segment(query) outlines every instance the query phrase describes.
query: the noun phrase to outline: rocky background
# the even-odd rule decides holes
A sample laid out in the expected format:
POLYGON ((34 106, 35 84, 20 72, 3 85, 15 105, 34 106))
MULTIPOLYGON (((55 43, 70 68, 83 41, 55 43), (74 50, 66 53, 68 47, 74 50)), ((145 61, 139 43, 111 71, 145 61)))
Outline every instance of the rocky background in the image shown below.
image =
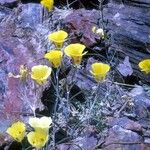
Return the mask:
MULTIPOLYGON (((102 140, 100 133, 97 133, 93 127, 86 130, 84 135, 78 139, 74 140, 74 142, 82 146, 84 150, 91 150, 97 148, 107 150, 107 149, 116 150, 149 150, 150 144, 150 91, 149 93, 150 76, 141 73, 138 67, 138 62, 143 59, 150 58, 150 0, 104 0, 100 6, 97 0, 92 1, 78 0, 67 8, 66 1, 55 1, 55 10, 48 14, 39 3, 38 1, 31 0, 27 1, 23 0, 0 0, 0 144, 3 149, 6 138, 3 133, 13 120, 22 116, 26 116, 29 112, 27 106, 21 99, 21 86, 18 79, 8 78, 8 73, 12 72, 17 75, 20 64, 27 64, 29 67, 34 65, 36 60, 40 59, 50 46, 46 36, 53 31, 60 28, 67 30, 70 35, 70 41, 74 42, 77 41, 85 44, 90 54, 91 54, 85 58, 88 60, 87 67, 92 59, 107 60, 114 69, 114 79, 116 76, 116 81, 122 81, 125 83, 134 85, 140 82, 145 83, 146 87, 138 86, 132 89, 126 98, 126 100, 123 99, 121 104, 118 102, 114 104, 115 106, 108 115, 107 119, 108 133, 106 137, 102 140), (99 29, 103 27, 107 35, 105 42, 92 32, 92 27, 96 25, 99 29), (134 105, 133 110, 126 110, 123 104, 131 98, 134 105), (115 109, 125 111, 117 116, 110 115, 115 109), (92 53, 93 54, 100 54, 97 56, 91 58, 92 53), (123 70, 119 68, 124 68, 123 70)), ((77 72, 78 81, 76 85, 82 89, 90 90, 94 82, 83 74, 79 72, 77 72)), ((60 150, 67 150, 70 146, 70 150, 74 150, 73 146, 62 144, 60 144, 60 150)), ((121 95, 125 95, 124 91, 121 95)))

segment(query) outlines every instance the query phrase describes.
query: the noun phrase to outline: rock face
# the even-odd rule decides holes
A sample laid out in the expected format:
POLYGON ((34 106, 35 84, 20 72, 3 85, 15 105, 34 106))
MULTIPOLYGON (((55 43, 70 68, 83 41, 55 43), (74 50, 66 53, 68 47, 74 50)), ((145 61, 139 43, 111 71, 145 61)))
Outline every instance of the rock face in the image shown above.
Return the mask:
MULTIPOLYGON (((40 4, 26 4, 18 6, 18 8, 13 10, 0 6, 0 145, 1 143, 1 135, 13 120, 20 119, 23 113, 29 113, 28 106, 22 99, 22 91, 19 79, 9 78, 7 73, 11 72, 18 75, 19 66, 23 64, 30 68, 37 63, 34 61, 43 58, 45 50, 43 46, 48 47, 49 45, 45 43, 49 29, 56 30, 56 26, 62 27, 59 23, 64 23, 70 34, 74 38, 74 42, 78 41, 83 43, 88 47, 92 47, 96 44, 101 44, 101 39, 92 32, 92 27, 97 24, 101 16, 98 10, 89 10, 81 9, 73 11, 68 9, 67 11, 61 10, 52 12, 51 17, 48 21, 49 23, 46 28, 43 23, 43 10, 40 4), (59 14, 62 14, 63 18, 59 18, 59 14)), ((118 55, 121 60, 128 56, 133 70, 133 75, 138 76, 149 83, 149 77, 141 73, 138 68, 137 65, 140 60, 146 58, 150 58, 149 48, 150 46, 150 31, 149 29, 150 25, 149 0, 111 0, 104 8, 104 20, 107 24, 104 23, 105 28, 110 37, 110 42, 111 44, 108 49, 112 51, 117 51, 118 55)), ((140 95, 131 96, 134 97, 134 112, 137 121, 134 121, 122 116, 117 118, 111 117, 108 122, 109 130, 108 135, 104 142, 100 142, 100 148, 115 150, 115 149, 132 150, 147 150, 150 148, 145 144, 150 143, 150 131, 148 130, 150 125, 150 104, 148 95, 140 95)), ((72 76, 74 76, 74 80, 77 80, 77 86, 84 90, 91 91, 94 89, 95 84, 90 72, 90 65, 96 60, 89 60, 89 63, 84 71, 80 69, 74 74, 73 70, 69 72, 68 81, 72 80, 72 76)), ((106 114, 110 117, 115 113, 115 110, 120 110, 122 104, 121 102, 122 92, 118 90, 118 86, 111 85, 111 83, 106 86, 103 84, 101 92, 106 93, 105 87, 109 87, 109 89, 113 89, 111 94, 115 93, 116 100, 120 100, 118 104, 110 105, 109 110, 106 114)), ((90 131, 85 137, 81 137, 78 141, 75 141, 86 149, 87 145, 89 150, 99 143, 96 136, 92 136, 90 131)), ((17 3, 17 0, 0 0, 0 5, 9 6, 10 8, 12 4, 17 3)), ((68 145, 62 145, 63 150, 68 149, 68 145)), ((28 96, 32 99, 33 90, 28 96)), ((126 111, 125 109, 121 111, 126 111)))
MULTIPOLYGON (((149 38, 150 32, 150 15, 149 2, 145 0, 146 1, 133 1, 125 0, 124 4, 121 0, 113 0, 103 7, 103 24, 106 31, 109 36, 109 52, 116 52, 120 60, 124 60, 127 55, 133 69, 133 73, 132 75, 140 78, 150 83, 149 76, 150 75, 146 75, 139 70, 138 65, 139 61, 143 59, 150 58, 150 36, 149 38)), ((65 18, 65 24, 69 31, 74 35, 75 39, 83 43, 88 47, 93 47, 95 44, 100 43, 100 39, 97 38, 95 34, 92 33, 91 28, 98 23, 99 20, 102 21, 102 19, 99 11, 93 11, 95 10, 90 11, 82 9, 74 11, 74 12, 65 18)), ((99 50, 102 44, 97 46, 99 50)))
POLYGON ((18 4, 19 0, 0 0, 0 5, 10 7, 16 6, 18 4))
POLYGON ((139 96, 135 97, 135 111, 136 115, 140 118, 150 118, 150 97, 143 95, 137 95, 139 96))
POLYGON ((108 124, 111 126, 118 125, 123 128, 128 130, 137 131, 141 131, 142 130, 142 126, 138 123, 131 120, 126 117, 121 117, 123 118, 109 118, 108 121, 109 119, 108 124))
POLYGON ((141 6, 144 7, 149 8, 150 6, 150 1, 148 0, 122 0, 124 1, 120 0, 112 0, 113 2, 120 3, 124 3, 129 5, 141 7, 141 6))
POLYGON ((97 21, 99 17, 99 15, 98 11, 94 10, 91 11, 83 9, 78 9, 80 10, 76 10, 66 17, 64 21, 66 27, 68 31, 74 38, 73 42, 75 42, 79 41, 83 43, 87 46, 92 46, 98 42, 95 40, 99 40, 101 39, 92 32, 92 27, 97 24, 97 21))
POLYGON ((11 9, 1 6, 0 7, 0 22, 7 16, 12 12, 11 9))
POLYGON ((88 128, 81 137, 79 137, 73 141, 72 142, 73 144, 72 145, 66 144, 61 144, 58 146, 59 150, 76 150, 80 148, 75 145, 79 145, 81 147, 83 148, 81 149, 90 150, 94 149, 95 145, 97 144, 98 140, 96 129, 92 128, 94 127, 88 126, 88 128))
MULTIPOLYGON (((42 32, 39 34, 35 33, 37 25, 41 22, 39 17, 43 7, 38 4, 32 4, 24 6, 19 6, 24 9, 22 10, 24 11, 12 11, 10 15, 9 16, 6 14, 3 19, 3 20, 0 24, 0 134, 4 132, 9 125, 13 120, 19 119, 22 113, 30 113, 28 105, 22 98, 23 98, 23 90, 19 79, 10 78, 8 77, 8 73, 12 72, 14 75, 18 75, 20 65, 26 64, 27 67, 30 68, 37 63, 35 63, 35 60, 40 59, 38 58, 44 55, 45 48, 44 50, 42 46, 41 47, 41 42, 40 35, 42 32), (32 10, 30 13, 27 11, 32 10), (30 27, 32 24, 32 28, 30 27)), ((33 91, 28 91, 28 99, 32 98, 33 91)), ((29 88, 32 88, 32 84, 31 87, 29 88)))
POLYGON ((105 141, 104 148, 102 149, 106 150, 110 150, 108 149, 115 150, 115 149, 122 150, 135 150, 133 149, 140 150, 148 150, 148 145, 146 145, 142 144, 142 138, 136 133, 129 130, 124 129, 121 127, 117 125, 116 125, 112 127, 109 132, 109 136, 106 139, 106 143, 105 141))
POLYGON ((105 26, 111 36, 110 39, 111 39, 111 43, 110 50, 118 51, 119 56, 120 60, 125 58, 125 56, 129 56, 130 63, 131 63, 134 70, 134 71, 133 75, 137 76, 146 80, 150 82, 149 78, 150 76, 149 75, 145 75, 139 71, 138 65, 139 61, 143 59, 150 58, 150 50, 149 52, 150 46, 150 36, 149 38, 150 32, 150 2, 147 0, 127 0, 123 1, 119 0, 113 0, 113 2, 112 3, 108 3, 104 9, 104 21, 106 21, 109 23, 105 26))
POLYGON ((19 22, 19 26, 23 27, 22 28, 26 27, 26 28, 28 27, 33 29, 34 28, 39 24, 42 23, 42 16, 43 10, 40 4, 35 4, 33 3, 31 8, 31 6, 30 2, 29 4, 23 5, 22 5, 17 9, 20 9, 20 15, 19 13, 17 21, 19 22))

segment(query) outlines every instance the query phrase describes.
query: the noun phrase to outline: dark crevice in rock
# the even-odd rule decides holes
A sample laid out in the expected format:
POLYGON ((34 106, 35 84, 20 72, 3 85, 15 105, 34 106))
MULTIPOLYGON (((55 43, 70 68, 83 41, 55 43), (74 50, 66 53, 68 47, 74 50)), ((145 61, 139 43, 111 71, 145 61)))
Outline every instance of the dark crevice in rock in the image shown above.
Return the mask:
MULTIPOLYGON (((53 113, 54 109, 54 107, 56 99, 55 91, 53 86, 51 85, 49 88, 45 89, 44 93, 43 91, 43 96, 41 98, 42 103, 44 104, 45 108, 43 111, 39 111, 37 108, 36 113, 41 115, 43 114, 47 116, 51 115, 53 113)), ((69 97, 72 99, 72 104, 75 101, 84 102, 85 100, 85 96, 81 90, 77 85, 74 85, 71 90, 70 93, 69 97)))
POLYGON ((54 87, 51 85, 50 87, 44 90, 43 95, 41 98, 42 103, 45 105, 45 110, 44 110, 41 112, 38 113, 43 114, 45 115, 45 114, 49 115, 53 113, 53 111, 55 103, 56 98, 55 93, 54 87))
POLYGON ((23 4, 30 3, 40 3, 41 0, 21 0, 21 1, 23 4))
POLYGON ((150 8, 150 1, 148 0, 139 0, 141 1, 137 0, 129 0, 131 1, 128 0, 124 1, 128 4, 141 7, 146 7, 150 8))
POLYGON ((139 78, 136 76, 131 75, 131 76, 124 77, 125 84, 136 85, 134 84, 139 84, 139 78))
MULTIPOLYGON (((72 4, 68 7, 75 9, 83 8, 90 9, 97 8, 98 4, 99 4, 98 0, 87 0, 89 1, 85 0, 78 0, 74 1, 72 0, 68 0, 68 4, 72 4)), ((55 2, 55 6, 59 7, 62 6, 60 7, 65 6, 66 8, 67 4, 67 0, 56 0, 55 2)))
MULTIPOLYGON (((94 9, 92 8, 99 9, 99 1, 97 0, 87 0, 89 1, 85 0, 75 0, 77 1, 68 0, 69 7, 75 9, 83 8, 90 9, 94 9)), ((63 6, 67 7, 67 0, 55 0, 54 3, 55 6, 58 7, 65 7, 63 6)), ((32 3, 40 3, 41 0, 21 0, 21 1, 23 4, 32 3)), ((104 6, 106 4, 110 1, 108 0, 104 0, 103 3, 104 6)))
POLYGON ((72 100, 73 103, 76 99, 76 101, 85 102, 85 96, 83 92, 81 92, 81 89, 76 85, 74 85, 71 90, 70 93, 70 98, 74 97, 72 100))
MULTIPOLYGON (((21 143, 16 142, 12 142, 8 148, 7 150, 22 150, 22 148, 21 143)), ((5 148, 4 147, 4 149, 5 149, 5 148)))
POLYGON ((59 129, 56 133, 56 142, 60 142, 61 140, 66 139, 66 140, 65 140, 62 142, 67 142, 67 140, 68 139, 71 139, 69 137, 67 138, 67 133, 67 132, 61 129, 59 129))

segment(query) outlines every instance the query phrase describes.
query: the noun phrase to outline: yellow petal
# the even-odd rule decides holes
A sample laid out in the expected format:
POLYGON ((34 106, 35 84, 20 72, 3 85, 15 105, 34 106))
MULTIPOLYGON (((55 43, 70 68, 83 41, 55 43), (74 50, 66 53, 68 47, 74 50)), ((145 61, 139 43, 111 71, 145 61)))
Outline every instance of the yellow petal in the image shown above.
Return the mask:
POLYGON ((64 50, 64 52, 65 54, 73 59, 73 63, 76 65, 79 65, 80 64, 82 60, 82 56, 86 54, 88 52, 83 53, 84 49, 85 49, 85 45, 83 45, 79 43, 74 43, 76 44, 71 44, 67 46, 64 50))
POLYGON ((45 116, 40 118, 34 117, 29 118, 29 123, 31 127, 32 127, 36 130, 42 129, 44 131, 45 129, 45 132, 48 132, 49 129, 51 124, 52 124, 52 120, 51 117, 45 117, 45 116))
POLYGON ((64 51, 66 55, 71 57, 74 56, 82 56, 82 54, 85 48, 85 45, 84 45, 77 43, 75 44, 71 44, 67 46, 64 50, 64 51))
POLYGON ((48 8, 48 12, 49 11, 53 9, 54 1, 55 0, 41 0, 40 4, 41 3, 47 10, 48 8))
POLYGON ((57 50, 51 50, 50 52, 45 54, 44 58, 48 59, 52 64, 54 68, 58 68, 61 64, 63 53, 61 51, 57 50))
POLYGON ((14 123, 13 123, 11 127, 8 128, 6 132, 15 140, 19 142, 20 142, 24 139, 25 135, 25 132, 26 128, 24 123, 19 121, 14 123))
POLYGON ((80 65, 82 60, 82 56, 74 56, 72 57, 73 63, 73 64, 78 65, 80 65))
POLYGON ((62 30, 58 30, 60 31, 54 32, 48 35, 48 39, 54 42, 57 48, 61 48, 65 40, 68 36, 68 33, 62 30))
POLYGON ((96 81, 100 81, 104 80, 107 74, 110 69, 110 66, 108 64, 100 63, 95 63, 91 65, 91 72, 94 77, 96 81))
POLYGON ((33 66, 31 70, 32 70, 31 74, 31 78, 35 80, 37 83, 41 84, 45 83, 47 79, 50 75, 52 70, 51 68, 45 65, 36 65, 38 66, 33 66))
POLYGON ((147 59, 140 61, 138 65, 141 70, 142 71, 146 73, 147 74, 149 74, 150 72, 150 59, 147 59))
POLYGON ((37 148, 41 149, 40 148, 44 147, 47 141, 48 141, 49 135, 47 133, 43 132, 40 130, 38 131, 36 131, 28 133, 27 136, 28 141, 33 147, 37 148))

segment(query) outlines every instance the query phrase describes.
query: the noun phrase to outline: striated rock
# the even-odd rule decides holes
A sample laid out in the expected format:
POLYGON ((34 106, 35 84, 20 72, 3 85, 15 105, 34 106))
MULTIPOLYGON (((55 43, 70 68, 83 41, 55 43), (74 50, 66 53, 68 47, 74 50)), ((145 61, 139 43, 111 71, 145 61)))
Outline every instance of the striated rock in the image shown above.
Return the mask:
POLYGON ((142 131, 142 126, 137 122, 131 120, 126 117, 118 118, 110 118, 112 117, 108 118, 108 125, 112 127, 113 126, 117 125, 125 129, 135 131, 142 131))
MULTIPOLYGON (((33 55, 32 54, 33 50, 27 46, 30 46, 31 44, 32 43, 28 42, 28 45, 17 39, 18 38, 13 37, 13 33, 15 30, 15 26, 13 25, 9 25, 11 26, 0 27, 0 62, 1 60, 0 68, 1 66, 0 77, 1 86, 0 93, 1 91, 0 102, 0 106, 1 110, 0 115, 1 125, 0 123, 1 129, 1 134, 7 128, 11 121, 17 118, 20 118, 20 114, 22 111, 24 106, 24 101, 22 101, 21 85, 19 81, 19 79, 9 78, 8 77, 8 73, 11 72, 15 74, 18 74, 20 65, 24 64, 29 62, 29 64, 35 60, 33 55)), ((37 49, 38 42, 36 42, 36 46, 32 44, 33 49, 37 49)))
POLYGON ((75 82, 78 87, 80 87, 80 89, 89 91, 92 90, 92 87, 95 86, 94 80, 89 72, 89 71, 78 69, 72 68, 74 69, 71 69, 68 75, 67 79, 69 84, 72 84, 70 83, 75 82))
POLYGON ((134 149, 139 150, 148 150, 148 145, 142 144, 142 137, 137 134, 138 133, 133 132, 130 130, 123 129, 123 128, 117 125, 113 126, 109 131, 108 138, 107 136, 106 141, 103 146, 102 144, 104 150, 110 150, 108 149, 114 150, 118 149, 119 150, 136 150, 134 149), (119 144, 116 143, 121 143, 119 144))
POLYGON ((150 144, 150 138, 149 137, 145 137, 144 139, 144 143, 149 144, 150 144))
POLYGON ((94 149, 94 148, 96 145, 98 141, 98 137, 96 129, 93 128, 95 127, 88 126, 86 130, 82 135, 83 136, 79 137, 72 141, 72 143, 68 144, 67 143, 61 144, 59 146, 59 150, 76 150, 80 148, 81 150, 81 148, 86 150, 90 150, 94 149))
POLYGON ((80 9, 78 10, 74 10, 71 14, 66 17, 64 21, 65 25, 65 26, 70 34, 73 36, 73 40, 71 41, 75 42, 79 41, 85 44, 87 47, 92 46, 97 43, 97 40, 100 41, 100 37, 92 32, 92 27, 96 25, 99 17, 99 12, 95 10, 89 11, 90 10, 80 9))
POLYGON ((107 20, 108 24, 104 27, 108 30, 108 34, 110 34, 110 42, 111 44, 109 49, 112 51, 117 51, 120 59, 124 59, 126 57, 124 56, 129 56, 130 62, 134 71, 133 75, 139 77, 148 82, 150 82, 149 77, 149 75, 145 75, 144 73, 141 73, 138 67, 138 63, 143 59, 150 58, 150 54, 149 50, 150 46, 150 37, 149 39, 150 31, 150 10, 148 7, 150 6, 148 1, 146 0, 141 1, 137 0, 127 0, 123 1, 119 0, 115 0, 112 2, 108 3, 103 10, 104 15, 104 19, 105 23, 107 20))
MULTIPOLYGON (((74 38, 73 42, 79 41, 84 43, 89 47, 101 42, 101 39, 91 31, 93 25, 97 25, 98 19, 100 19, 99 11, 93 10, 91 11, 83 9, 77 10, 70 14, 70 10, 66 13, 68 11, 58 10, 53 13, 53 14, 49 24, 55 24, 51 27, 47 27, 43 25, 43 7, 39 4, 27 4, 25 5, 21 5, 14 11, 0 7, 0 83, 0 139, 5 140, 1 136, 11 122, 17 119, 21 119, 21 115, 30 113, 28 106, 22 99, 22 93, 23 91, 19 79, 8 78, 8 73, 11 72, 18 75, 19 66, 25 64, 29 68, 37 63, 46 63, 39 60, 44 57, 43 56, 46 50, 43 46, 48 47, 46 41, 48 32, 50 32, 49 28, 56 29, 55 26, 60 23, 64 19, 65 25, 71 35, 69 38, 74 38), (59 18, 60 12, 63 17, 59 18)), ((110 38, 112 45, 110 46, 110 50, 117 50, 120 58, 124 59, 125 56, 129 56, 134 70, 133 75, 140 75, 142 79, 147 79, 146 76, 141 73, 137 67, 138 61, 146 57, 150 56, 148 51, 149 45, 149 34, 150 36, 149 27, 149 15, 147 7, 149 3, 148 0, 141 1, 139 0, 131 0, 131 4, 129 1, 125 0, 125 5, 119 0, 113 0, 115 4, 111 2, 104 9, 104 17, 108 22, 106 29, 111 36, 110 38), (143 7, 136 7, 141 5, 143 7)), ((142 128, 149 128, 150 106, 149 97, 139 94, 134 96, 134 101, 135 107, 134 111, 139 118, 138 122, 129 119, 125 117, 119 118, 110 118, 109 123, 111 128, 105 143, 103 146, 105 150, 108 149, 114 150, 116 149, 147 150, 150 148, 145 144, 140 144, 144 142, 149 144, 149 133, 147 130, 142 132, 144 136, 144 140, 138 133, 141 132, 142 128), (128 142, 131 144, 115 144, 121 142, 125 143, 128 142)), ((119 109, 122 105, 121 97, 123 93, 121 88, 109 82, 105 82, 100 88, 99 93, 101 97, 98 99, 106 101, 106 99, 110 101, 109 105, 105 107, 105 113, 107 110, 108 115, 113 115, 114 111, 119 109)), ((90 73, 90 64, 96 60, 89 60, 88 64, 85 70, 78 69, 75 73, 73 69, 69 72, 68 82, 76 81, 76 85, 82 90, 93 91, 96 84, 90 73)), ((76 144, 80 145, 85 149, 91 150, 97 143, 97 138, 89 132, 73 142, 76 144)), ((32 101, 36 97, 33 97, 33 91, 30 91, 28 97, 32 101)), ((69 148, 70 146, 63 144, 61 148, 64 150, 69 148)), ((29 89, 33 85, 29 84, 29 89)), ((48 99, 46 95, 46 100, 48 99)))
POLYGON ((150 137, 150 130, 144 130, 143 132, 144 136, 149 137, 150 137))
MULTIPOLYGON (((115 0, 107 2, 109 3, 103 7, 103 19, 102 19, 99 11, 93 10, 91 11, 83 9, 79 9, 74 11, 70 14, 64 19, 65 26, 73 37, 72 41, 76 42, 80 42, 84 43, 87 47, 91 47, 97 44, 96 49, 101 49, 102 45, 101 39, 91 32, 92 26, 97 25, 101 28, 102 20, 103 22, 104 28, 109 38, 103 48, 104 50, 108 48, 110 53, 110 57, 112 57, 112 53, 118 52, 116 53, 121 63, 125 58, 126 56, 129 57, 130 62, 133 69, 133 73, 132 75, 142 79, 143 81, 150 82, 149 75, 142 73, 138 67, 138 63, 143 59, 150 58, 150 51, 149 53, 150 45, 150 37, 149 39, 150 31, 150 18, 149 1, 145 0, 144 1, 134 0, 130 1, 130 0, 121 1, 123 0, 115 0)), ((115 57, 112 58, 118 61, 115 57)))
POLYGON ((8 7, 13 7, 17 5, 19 1, 20 0, 0 0, 0 5, 8 7))
POLYGON ((150 8, 150 1, 148 0, 122 0, 124 1, 120 0, 111 0, 117 3, 122 3, 134 6, 142 7, 140 6, 150 8))
POLYGON ((145 130, 147 129, 143 129, 143 130, 144 143, 146 143, 150 144, 150 130, 149 129, 145 130))
POLYGON ((138 121, 139 123, 140 124, 141 124, 143 128, 148 129, 149 129, 150 125, 150 119, 148 118, 142 118, 138 121))
POLYGON ((140 95, 139 95, 134 98, 135 110, 135 114, 140 118, 150 118, 150 98, 147 96, 142 94, 140 95))
MULTIPOLYGON (((0 135, 4 132, 11 122, 17 119, 21 120, 22 116, 23 116, 33 112, 29 106, 30 103, 32 105, 34 101, 38 101, 40 98, 41 88, 38 88, 38 93, 36 96, 33 91, 34 88, 33 83, 29 80, 26 90, 22 84, 19 79, 15 79, 11 77, 8 77, 8 73, 12 72, 15 76, 18 74, 20 65, 26 65, 29 70, 34 65, 44 63, 38 60, 43 58, 44 53, 45 49, 43 49, 41 35, 43 37, 48 35, 43 33, 41 28, 40 34, 35 30, 35 24, 37 28, 38 23, 40 23, 39 17, 40 15, 40 11, 37 11, 43 6, 39 7, 39 4, 29 4, 26 6, 21 6, 28 9, 22 12, 18 11, 14 11, 4 19, 8 20, 0 22, 0 135), (31 14, 28 12, 29 8, 34 8, 38 10, 31 14), (31 100, 29 102, 28 104, 27 100, 31 100)), ((41 108, 41 102, 34 107, 41 108)), ((48 29, 44 28, 44 32, 46 29, 48 33, 48 29)), ((24 121, 26 120, 24 117, 24 121)))
POLYGON ((141 86, 137 86, 131 90, 129 94, 132 98, 133 97, 134 108, 134 112, 138 118, 149 118, 150 116, 150 99, 149 94, 148 96, 146 89, 141 86))
POLYGON ((7 8, 3 6, 0 6, 0 23, 6 16, 10 15, 11 11, 12 13, 11 9, 7 8))
POLYGON ((17 22, 15 22, 19 24, 19 27, 28 28, 26 27, 33 28, 37 27, 38 24, 42 23, 43 8, 42 7, 40 4, 28 3, 30 4, 20 5, 18 8, 18 9, 20 12, 18 16, 17 17, 17 22))

